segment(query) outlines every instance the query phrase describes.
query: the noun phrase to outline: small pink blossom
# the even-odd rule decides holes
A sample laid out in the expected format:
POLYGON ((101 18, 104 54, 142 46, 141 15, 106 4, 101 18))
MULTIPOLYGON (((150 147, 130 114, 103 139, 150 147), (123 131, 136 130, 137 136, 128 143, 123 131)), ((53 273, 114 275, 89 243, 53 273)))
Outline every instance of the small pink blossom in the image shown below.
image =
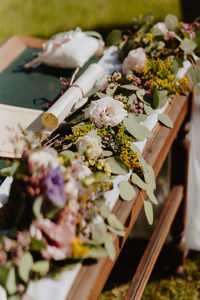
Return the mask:
POLYGON ((159 31, 160 29, 160 31, 164 37, 164 38, 169 39, 173 39, 175 36, 174 32, 169 30, 168 29, 166 26, 167 25, 163 22, 159 22, 157 23, 152 27, 158 29, 159 31))
POLYGON ((183 32, 189 34, 190 38, 193 39, 196 37, 195 30, 194 32, 193 24, 185 23, 183 23, 181 30, 183 32))
POLYGON ((139 73, 141 72, 143 67, 147 65, 147 62, 145 50, 141 47, 138 48, 130 51, 124 61, 122 67, 123 74, 128 73, 126 72, 131 71, 133 70, 138 72, 139 73))
POLYGON ((57 224, 48 219, 44 219, 34 220, 30 227, 30 232, 31 236, 39 240, 41 240, 46 243, 46 248, 42 250, 42 255, 45 259, 49 259, 60 260, 65 259, 70 256, 71 252, 71 248, 72 240, 75 235, 75 228, 72 224, 73 218, 65 222, 61 222, 61 224, 57 224))
POLYGON ((71 168, 72 172, 75 176, 75 178, 77 178, 81 180, 82 180, 87 176, 91 175, 91 171, 88 167, 88 166, 84 164, 85 163, 80 160, 76 159, 74 159, 71 164, 71 168))

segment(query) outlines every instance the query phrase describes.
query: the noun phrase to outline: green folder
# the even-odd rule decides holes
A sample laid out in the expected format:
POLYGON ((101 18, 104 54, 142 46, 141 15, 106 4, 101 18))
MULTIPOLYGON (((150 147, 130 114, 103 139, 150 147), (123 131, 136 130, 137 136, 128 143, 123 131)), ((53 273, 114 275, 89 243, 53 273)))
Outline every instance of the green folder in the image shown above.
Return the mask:
MULTIPOLYGON (((41 50, 33 48, 27 48, 0 74, 0 103, 10 105, 40 110, 47 110, 47 103, 56 100, 61 95, 61 91, 64 86, 60 82, 60 77, 65 77, 69 81, 71 77, 75 70, 69 69, 65 69, 49 67, 42 64, 30 69, 31 70, 25 71, 23 67, 24 64, 32 60, 41 50)), ((101 57, 94 56, 82 67, 77 76, 77 79, 91 63, 97 63, 101 57)), ((0 159, 0 169, 4 167, 5 163, 3 159, 0 159)))

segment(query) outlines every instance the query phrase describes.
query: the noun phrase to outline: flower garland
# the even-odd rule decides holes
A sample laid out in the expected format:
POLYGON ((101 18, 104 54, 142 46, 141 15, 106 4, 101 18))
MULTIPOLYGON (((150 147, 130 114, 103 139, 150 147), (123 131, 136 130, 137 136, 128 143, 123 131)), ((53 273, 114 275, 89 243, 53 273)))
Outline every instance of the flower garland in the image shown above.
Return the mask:
POLYGON ((58 154, 53 148, 43 147, 39 143, 35 149, 35 141, 30 142, 26 141, 26 145, 21 159, 16 161, 9 170, 13 180, 8 201, 4 208, 4 218, 1 225, 0 252, 0 283, 6 290, 9 296, 18 293, 22 295, 25 291, 30 279, 38 279, 48 274, 55 277, 68 265, 89 257, 99 258, 109 255, 112 260, 115 256, 112 232, 124 236, 124 230, 123 226, 105 203, 104 193, 112 187, 109 177, 101 172, 92 173, 84 159, 83 155, 77 155, 70 156, 69 152, 65 151, 58 154))

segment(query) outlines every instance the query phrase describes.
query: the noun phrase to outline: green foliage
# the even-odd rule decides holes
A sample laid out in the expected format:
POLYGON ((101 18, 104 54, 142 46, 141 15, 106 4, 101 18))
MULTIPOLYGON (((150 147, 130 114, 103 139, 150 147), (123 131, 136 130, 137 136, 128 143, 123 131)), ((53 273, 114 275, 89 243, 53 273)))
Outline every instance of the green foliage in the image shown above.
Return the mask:
POLYGON ((161 1, 154 0, 150 1, 146 0, 139 1, 127 0, 123 1, 123 6, 121 0, 109 1, 105 0, 99 1, 93 1, 87 0, 83 1, 79 0, 74 1, 58 0, 26 0, 5 0, 0 2, 0 11, 1 27, 0 42, 4 41, 9 35, 16 34, 43 37, 49 37, 58 32, 73 29, 78 26, 82 27, 85 30, 110 27, 114 24, 121 26, 131 22, 132 18, 141 14, 145 16, 151 11, 160 21, 168 12, 173 13, 179 17, 180 17, 180 6, 178 0, 164 0, 163 6, 161 1))

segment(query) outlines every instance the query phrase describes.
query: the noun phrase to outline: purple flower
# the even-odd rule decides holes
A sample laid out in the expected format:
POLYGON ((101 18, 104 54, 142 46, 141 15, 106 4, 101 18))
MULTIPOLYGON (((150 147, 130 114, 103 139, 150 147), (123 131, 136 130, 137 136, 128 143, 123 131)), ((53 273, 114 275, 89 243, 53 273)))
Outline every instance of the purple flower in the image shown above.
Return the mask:
POLYGON ((64 205, 66 201, 66 196, 64 190, 64 180, 62 176, 59 172, 58 169, 53 169, 48 172, 46 177, 44 180, 44 185, 45 193, 49 200, 54 204, 60 205, 64 205))

